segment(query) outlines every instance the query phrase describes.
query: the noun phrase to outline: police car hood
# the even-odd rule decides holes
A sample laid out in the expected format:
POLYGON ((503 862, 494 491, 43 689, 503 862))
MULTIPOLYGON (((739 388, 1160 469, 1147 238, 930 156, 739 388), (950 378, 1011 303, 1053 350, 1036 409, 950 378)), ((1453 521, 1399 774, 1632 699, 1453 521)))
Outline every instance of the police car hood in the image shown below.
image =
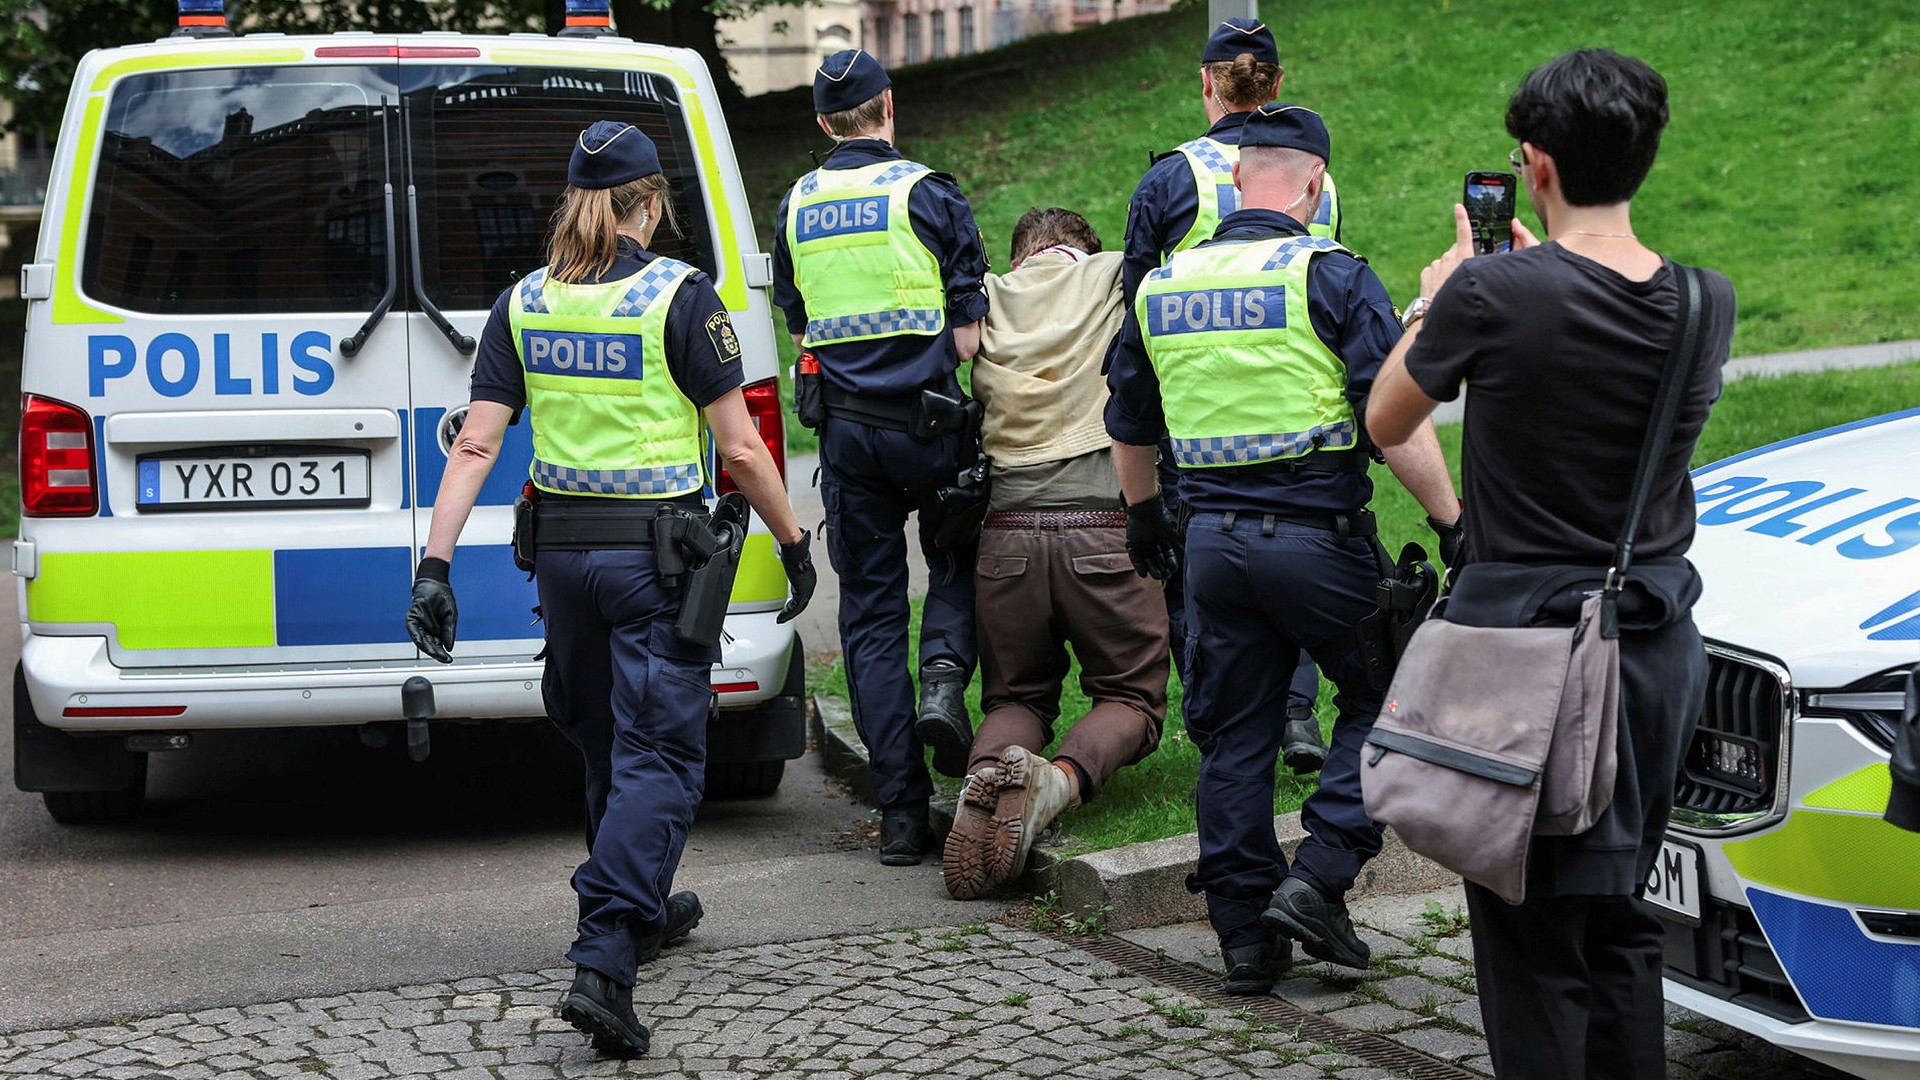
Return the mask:
POLYGON ((1693 475, 1699 524, 1691 555, 1706 584, 1695 616, 1705 637, 1785 661, 1798 688, 1836 688, 1877 672, 1920 660, 1920 408, 1837 426, 1739 454, 1699 469, 1693 475))

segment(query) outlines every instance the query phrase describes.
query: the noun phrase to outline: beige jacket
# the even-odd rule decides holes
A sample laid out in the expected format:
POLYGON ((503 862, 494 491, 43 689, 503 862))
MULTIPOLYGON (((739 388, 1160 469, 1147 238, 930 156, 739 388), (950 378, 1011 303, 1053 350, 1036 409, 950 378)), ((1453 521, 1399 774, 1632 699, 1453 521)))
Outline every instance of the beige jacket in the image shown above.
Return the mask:
POLYGON ((983 447, 996 466, 1015 467, 1068 459, 1111 445, 1102 419, 1109 392, 1101 371, 1106 349, 1122 323, 1121 253, 1108 252, 1092 255, 1056 248, 1033 254, 1007 275, 988 275, 984 284, 990 304, 972 374, 972 391, 984 404, 983 447))

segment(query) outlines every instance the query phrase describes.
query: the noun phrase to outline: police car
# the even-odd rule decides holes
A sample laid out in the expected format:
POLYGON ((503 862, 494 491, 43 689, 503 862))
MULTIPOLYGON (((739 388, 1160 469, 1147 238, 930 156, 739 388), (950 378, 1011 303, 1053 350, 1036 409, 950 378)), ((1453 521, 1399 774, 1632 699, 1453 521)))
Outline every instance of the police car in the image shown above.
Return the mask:
MULTIPOLYGON (((540 717, 541 639, 534 586, 510 562, 510 515, 533 452, 527 423, 515 424, 464 535, 451 573, 461 601, 457 661, 446 669, 416 653, 402 624, 406 599, 452 439, 465 415, 474 338, 499 292, 544 262, 543 240, 576 133, 597 119, 636 123, 657 143, 686 237, 661 236, 655 247, 708 273, 733 316, 748 380, 744 396, 783 473, 784 436, 768 295, 772 260, 760 252, 714 83, 696 53, 604 36, 605 6, 569 3, 570 35, 227 35, 218 0, 181 0, 182 35, 88 54, 79 64, 60 136, 36 254, 21 276, 28 309, 22 381, 20 538, 12 545, 24 638, 15 680, 15 778, 65 823, 124 816, 142 800, 148 753, 188 748, 196 730, 364 724, 371 743, 402 734, 417 757, 429 747, 430 721, 540 717)), ((787 590, 772 537, 756 522, 737 576, 714 685, 721 708, 710 730, 709 794, 767 794, 804 747, 802 650, 791 627, 774 622, 787 590)), ((733 489, 709 453, 709 495, 733 489)))
POLYGON ((1696 616, 1712 655, 1706 708, 1684 767, 1672 823, 1647 893, 1667 921, 1666 986, 1669 1000, 1786 1048, 1868 1078, 1920 1076, 1920 836, 1883 821, 1890 788, 1889 757, 1903 703, 1902 684, 1920 652, 1920 408, 1820 431, 1725 459, 1694 473, 1699 529, 1691 554, 1706 582, 1696 616))

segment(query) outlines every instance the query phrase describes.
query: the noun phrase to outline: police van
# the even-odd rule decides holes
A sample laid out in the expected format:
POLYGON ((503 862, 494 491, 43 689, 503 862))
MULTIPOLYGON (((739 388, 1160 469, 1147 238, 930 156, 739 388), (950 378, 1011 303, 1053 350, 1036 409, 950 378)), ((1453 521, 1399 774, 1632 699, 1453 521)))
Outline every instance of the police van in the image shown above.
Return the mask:
MULTIPOLYGON (((732 314, 746 366, 746 401, 783 475, 785 442, 769 302, 771 259, 759 249, 714 82, 696 53, 610 37, 604 8, 573 2, 562 36, 344 33, 322 36, 228 35, 218 0, 182 0, 182 33, 154 42, 92 52, 79 63, 58 141, 37 252, 21 274, 27 310, 20 454, 22 517, 11 565, 19 581, 23 644, 15 678, 15 779, 63 823, 124 816, 142 801, 149 753, 189 748, 196 730, 362 724, 371 743, 402 735, 417 758, 428 749, 432 722, 541 717, 535 586, 511 564, 509 518, 533 454, 528 423, 514 425, 452 562, 460 609, 456 663, 444 668, 415 652, 402 619, 451 441, 465 417, 475 338, 499 292, 544 262, 544 237, 577 132, 601 118, 638 124, 657 145, 686 235, 656 237, 657 250, 706 271, 732 314)), ((720 707, 710 730, 709 794, 768 794, 804 746, 802 649, 791 627, 774 622, 787 588, 771 536, 756 522, 737 575, 713 681, 720 707)), ((709 452, 708 495, 734 488, 709 452)))
POLYGON ((1790 1050, 1867 1078, 1920 1077, 1920 836, 1884 821, 1892 780, 1888 764, 1905 703, 1905 679, 1920 661, 1920 408, 1832 428, 1727 458, 1693 474, 1699 526, 1691 555, 1706 581, 1695 615, 1710 650, 1709 696, 1686 760, 1671 824, 1646 894, 1666 920, 1666 987, 1669 1000, 1790 1050))

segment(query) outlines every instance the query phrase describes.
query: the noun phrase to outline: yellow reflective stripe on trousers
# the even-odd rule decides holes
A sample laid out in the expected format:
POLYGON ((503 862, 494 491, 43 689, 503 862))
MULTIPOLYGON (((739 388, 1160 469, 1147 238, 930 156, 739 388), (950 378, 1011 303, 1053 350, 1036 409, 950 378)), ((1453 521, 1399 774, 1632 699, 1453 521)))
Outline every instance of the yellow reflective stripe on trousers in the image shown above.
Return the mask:
POLYGON ((274 552, 267 550, 151 552, 43 552, 39 559, 39 575, 27 582, 27 619, 35 623, 113 624, 121 647, 143 650, 271 647, 275 645, 274 552))

